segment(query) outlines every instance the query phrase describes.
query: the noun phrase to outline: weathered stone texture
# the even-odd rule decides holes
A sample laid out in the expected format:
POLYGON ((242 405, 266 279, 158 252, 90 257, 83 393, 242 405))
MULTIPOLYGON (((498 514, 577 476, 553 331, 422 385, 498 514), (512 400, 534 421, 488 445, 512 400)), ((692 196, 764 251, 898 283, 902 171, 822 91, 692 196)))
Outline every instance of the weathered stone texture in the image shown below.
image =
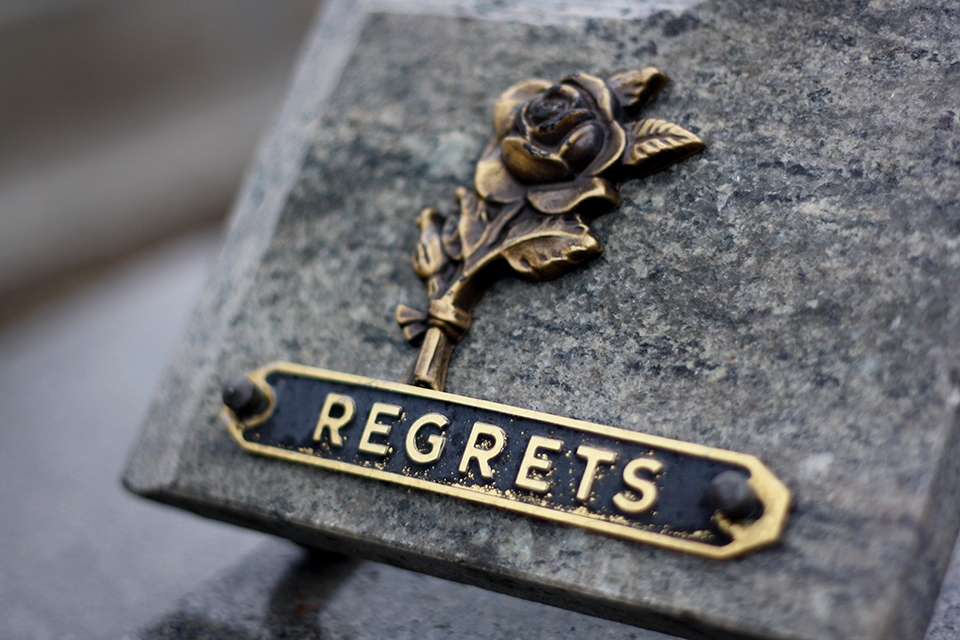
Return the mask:
MULTIPOLYGON (((212 374, 193 384, 201 399, 186 425, 165 425, 183 438, 147 434, 143 446, 175 453, 176 467, 163 482, 129 479, 132 488, 162 499, 299 539, 574 608, 697 637, 844 638, 920 638, 958 527, 956 415, 960 359, 960 121, 960 18, 952 8, 932 4, 716 2, 634 21, 587 21, 581 26, 548 26, 410 15, 372 15, 325 111, 251 286, 217 343, 206 346, 212 374), (238 372, 283 359, 383 379, 398 379, 415 354, 392 321, 397 303, 422 304, 423 291, 410 266, 418 210, 451 202, 454 188, 471 182, 473 164, 491 135, 490 108, 502 89, 529 77, 558 78, 577 69, 603 76, 648 64, 663 69, 673 80, 645 115, 674 121, 704 139, 706 151, 646 180, 622 186, 623 207, 593 223, 606 253, 582 270, 542 285, 506 280, 495 285, 475 309, 474 326, 454 356, 446 386, 451 392, 754 454, 795 490, 796 508, 781 546, 736 561, 717 564, 365 480, 249 457, 235 446, 218 420, 218 386, 238 372)), ((239 230, 228 242, 227 253, 243 245, 239 230)))

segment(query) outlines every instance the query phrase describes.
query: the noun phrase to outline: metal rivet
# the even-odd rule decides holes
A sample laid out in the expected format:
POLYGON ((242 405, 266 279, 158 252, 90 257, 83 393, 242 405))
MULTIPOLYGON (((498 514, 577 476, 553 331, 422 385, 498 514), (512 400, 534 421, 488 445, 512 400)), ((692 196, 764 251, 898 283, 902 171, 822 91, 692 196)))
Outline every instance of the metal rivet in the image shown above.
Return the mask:
POLYGON ((704 503, 718 511, 728 519, 735 521, 759 515, 761 509, 761 505, 753 489, 750 485, 748 476, 737 471, 729 470, 720 473, 712 480, 704 495, 704 503))
POLYGON ((264 397, 260 389, 247 376, 240 376, 233 380, 224 387, 222 397, 224 404, 229 408, 240 418, 255 414, 261 407, 264 397))

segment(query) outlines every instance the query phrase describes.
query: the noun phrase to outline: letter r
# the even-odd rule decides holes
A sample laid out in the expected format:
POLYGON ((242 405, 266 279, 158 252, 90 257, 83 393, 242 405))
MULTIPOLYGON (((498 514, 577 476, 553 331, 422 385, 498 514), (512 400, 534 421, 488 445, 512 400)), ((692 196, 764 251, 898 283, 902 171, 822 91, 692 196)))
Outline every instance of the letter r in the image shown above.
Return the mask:
POLYGON ((329 431, 330 446, 341 447, 344 442, 338 431, 350 422, 355 414, 355 404, 352 398, 348 396, 329 392, 326 398, 316 427, 313 434, 313 441, 321 441, 324 429, 329 431), (334 407, 339 407, 342 414, 337 417, 331 417, 334 407))

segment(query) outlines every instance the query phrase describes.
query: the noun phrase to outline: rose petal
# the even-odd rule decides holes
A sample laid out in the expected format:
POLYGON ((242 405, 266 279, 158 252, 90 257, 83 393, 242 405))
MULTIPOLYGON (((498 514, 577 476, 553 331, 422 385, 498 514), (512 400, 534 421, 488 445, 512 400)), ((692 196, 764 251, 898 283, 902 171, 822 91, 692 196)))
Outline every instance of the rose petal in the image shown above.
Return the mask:
POLYGON ((575 109, 564 113, 549 122, 544 123, 532 131, 532 137, 539 142, 548 145, 554 145, 558 143, 570 132, 582 123, 595 118, 594 114, 590 111, 585 109, 575 109))
POLYGON ((562 184, 539 187, 530 191, 527 196, 528 201, 539 211, 550 214, 558 214, 572 211, 582 204, 597 212, 608 211, 617 207, 620 202, 620 196, 615 187, 608 181, 601 178, 592 177, 562 184))
POLYGON ((517 136, 509 136, 501 142, 504 163, 511 173, 521 180, 527 182, 537 184, 554 181, 569 177, 570 173, 566 165, 559 156, 533 146, 532 144, 517 136))
POLYGON ((598 115, 608 129, 607 143, 594 161, 582 172, 586 175, 591 176, 599 175, 611 167, 620 157, 626 145, 626 138, 622 127, 614 116, 614 97, 612 91, 603 80, 585 73, 578 73, 566 78, 561 82, 579 87, 591 97, 596 104, 599 111, 598 115))
POLYGON ((571 109, 570 101, 548 93, 546 96, 539 96, 526 103, 523 109, 523 116, 526 121, 535 128, 538 128, 545 123, 556 120, 571 109))
POLYGON ((586 107, 588 106, 581 93, 571 86, 561 83, 551 88, 552 92, 565 98, 578 107, 586 107))
POLYGON ((527 189, 507 170, 502 158, 500 145, 496 144, 483 155, 477 165, 475 176, 475 189, 480 196, 489 200, 504 203, 514 202, 524 198, 527 189))
POLYGON ((594 109, 593 105, 585 98, 582 91, 572 86, 560 84, 556 84, 531 99, 521 107, 516 120, 520 133, 526 137, 528 131, 534 131, 574 110, 586 109, 592 113, 594 109), (539 112, 543 105, 551 102, 562 106, 558 114, 545 116, 539 112))
POLYGON ((612 93, 603 80, 594 76, 584 73, 578 73, 563 79, 562 83, 568 85, 573 85, 582 89, 591 97, 603 116, 610 120, 614 120, 613 109, 612 93))
POLYGON ((511 116, 515 108, 519 105, 551 87, 552 83, 544 80, 533 79, 514 85, 501 94, 494 107, 494 124, 497 138, 501 138, 508 133, 511 122, 511 116))
POLYGON ((602 149, 605 142, 604 127, 600 122, 590 122, 573 131, 564 141, 558 153, 568 166, 575 171, 582 169, 591 163, 602 149))
POLYGON ((614 121, 609 123, 607 142, 603 150, 599 153, 597 157, 583 172, 588 175, 600 175, 618 161, 626 146, 626 135, 621 125, 618 122, 614 121))

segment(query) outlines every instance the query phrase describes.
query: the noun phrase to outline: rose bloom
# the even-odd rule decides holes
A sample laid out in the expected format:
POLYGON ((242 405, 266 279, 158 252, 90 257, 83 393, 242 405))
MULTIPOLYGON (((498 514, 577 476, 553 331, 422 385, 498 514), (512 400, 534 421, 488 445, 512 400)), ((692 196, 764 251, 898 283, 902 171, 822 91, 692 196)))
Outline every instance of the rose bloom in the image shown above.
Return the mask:
POLYGON ((524 198, 541 213, 558 214, 572 211, 576 208, 600 212, 609 211, 619 205, 620 199, 615 182, 602 176, 619 161, 626 145, 626 135, 617 117, 624 114, 616 93, 602 80, 582 72, 566 78, 556 85, 542 80, 532 80, 515 85, 502 94, 493 109, 496 138, 480 159, 476 171, 475 184, 478 194, 489 202, 512 203, 524 198))

